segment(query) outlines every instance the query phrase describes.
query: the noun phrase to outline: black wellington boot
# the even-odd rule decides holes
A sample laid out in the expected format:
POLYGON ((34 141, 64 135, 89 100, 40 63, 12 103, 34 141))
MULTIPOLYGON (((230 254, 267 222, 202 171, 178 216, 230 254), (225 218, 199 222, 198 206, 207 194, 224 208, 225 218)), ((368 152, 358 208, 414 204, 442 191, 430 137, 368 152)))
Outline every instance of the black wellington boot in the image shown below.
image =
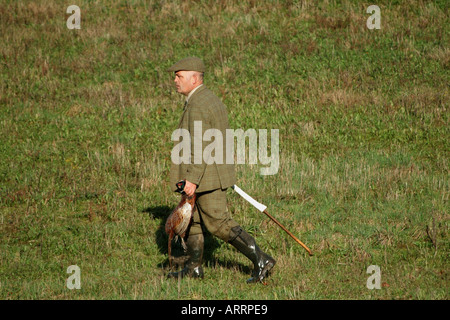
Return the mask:
POLYGON ((260 282, 266 277, 268 273, 274 266, 276 262, 272 257, 262 251, 257 245, 253 237, 252 237, 244 230, 240 227, 234 227, 231 232, 232 236, 231 240, 228 242, 232 245, 249 259, 253 262, 254 266, 252 277, 247 280, 247 283, 251 283, 260 282))
POLYGON ((176 272, 172 272, 167 275, 167 278, 175 278, 188 276, 194 278, 203 278, 204 276, 202 265, 202 260, 204 244, 204 238, 202 233, 197 235, 189 235, 187 241, 186 239, 187 254, 189 257, 185 265, 185 268, 180 271, 176 272))

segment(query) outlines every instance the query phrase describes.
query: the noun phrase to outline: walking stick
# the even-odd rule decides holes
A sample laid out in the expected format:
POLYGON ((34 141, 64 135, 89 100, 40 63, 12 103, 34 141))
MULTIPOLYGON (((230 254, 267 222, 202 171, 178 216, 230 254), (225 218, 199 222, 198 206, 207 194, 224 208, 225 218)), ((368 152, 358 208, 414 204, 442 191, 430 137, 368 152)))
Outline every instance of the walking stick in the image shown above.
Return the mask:
POLYGON ((267 208, 268 207, 258 202, 246 193, 241 189, 237 186, 235 184, 232 188, 241 196, 255 207, 260 211, 265 214, 280 227, 299 244, 308 252, 311 257, 313 255, 310 249, 302 242, 296 237, 288 230, 277 220, 266 211, 267 208))

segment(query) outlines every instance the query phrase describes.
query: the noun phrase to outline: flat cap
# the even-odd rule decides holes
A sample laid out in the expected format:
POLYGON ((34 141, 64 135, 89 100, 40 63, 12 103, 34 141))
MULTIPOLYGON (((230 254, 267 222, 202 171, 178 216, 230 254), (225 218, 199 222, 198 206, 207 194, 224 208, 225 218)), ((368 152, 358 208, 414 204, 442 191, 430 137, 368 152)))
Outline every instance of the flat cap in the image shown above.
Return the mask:
POLYGON ((177 62, 168 69, 169 72, 186 71, 190 71, 205 72, 205 66, 202 60, 196 57, 188 57, 183 59, 182 59, 177 62))

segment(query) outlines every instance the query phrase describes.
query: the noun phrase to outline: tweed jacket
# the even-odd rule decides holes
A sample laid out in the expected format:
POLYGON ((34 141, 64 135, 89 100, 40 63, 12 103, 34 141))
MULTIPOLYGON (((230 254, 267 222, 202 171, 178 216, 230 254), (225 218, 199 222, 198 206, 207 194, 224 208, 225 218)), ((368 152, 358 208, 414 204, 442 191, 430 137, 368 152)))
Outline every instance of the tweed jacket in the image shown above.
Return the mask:
POLYGON ((235 169, 234 164, 226 164, 226 131, 229 127, 226 107, 216 95, 203 84, 190 97, 182 115, 178 128, 188 130, 191 138, 191 161, 187 163, 176 164, 172 162, 170 173, 170 187, 174 192, 176 189, 175 184, 179 181, 185 179, 198 185, 196 192, 198 193, 218 189, 218 188, 225 189, 235 184, 235 169), (206 147, 213 142, 215 138, 210 141, 199 141, 198 135, 194 135, 194 121, 201 121, 202 130, 201 135, 202 140, 206 130, 211 129, 218 129, 222 134, 223 141, 222 145, 223 155, 222 163, 217 163, 207 164, 203 156, 203 153, 206 147), (197 163, 199 159, 198 155, 201 155, 201 163, 197 163), (195 154, 197 154, 197 161, 194 161, 195 154))

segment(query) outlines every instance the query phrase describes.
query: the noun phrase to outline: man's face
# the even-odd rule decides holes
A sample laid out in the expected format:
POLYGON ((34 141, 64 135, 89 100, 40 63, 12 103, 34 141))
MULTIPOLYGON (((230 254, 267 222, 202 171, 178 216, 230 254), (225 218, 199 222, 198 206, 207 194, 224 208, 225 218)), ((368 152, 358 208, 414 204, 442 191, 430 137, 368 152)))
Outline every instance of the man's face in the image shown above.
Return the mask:
POLYGON ((179 71, 175 73, 175 77, 174 81, 176 85, 177 91, 177 92, 187 96, 194 88, 195 86, 195 82, 192 76, 194 72, 190 71, 179 71))

